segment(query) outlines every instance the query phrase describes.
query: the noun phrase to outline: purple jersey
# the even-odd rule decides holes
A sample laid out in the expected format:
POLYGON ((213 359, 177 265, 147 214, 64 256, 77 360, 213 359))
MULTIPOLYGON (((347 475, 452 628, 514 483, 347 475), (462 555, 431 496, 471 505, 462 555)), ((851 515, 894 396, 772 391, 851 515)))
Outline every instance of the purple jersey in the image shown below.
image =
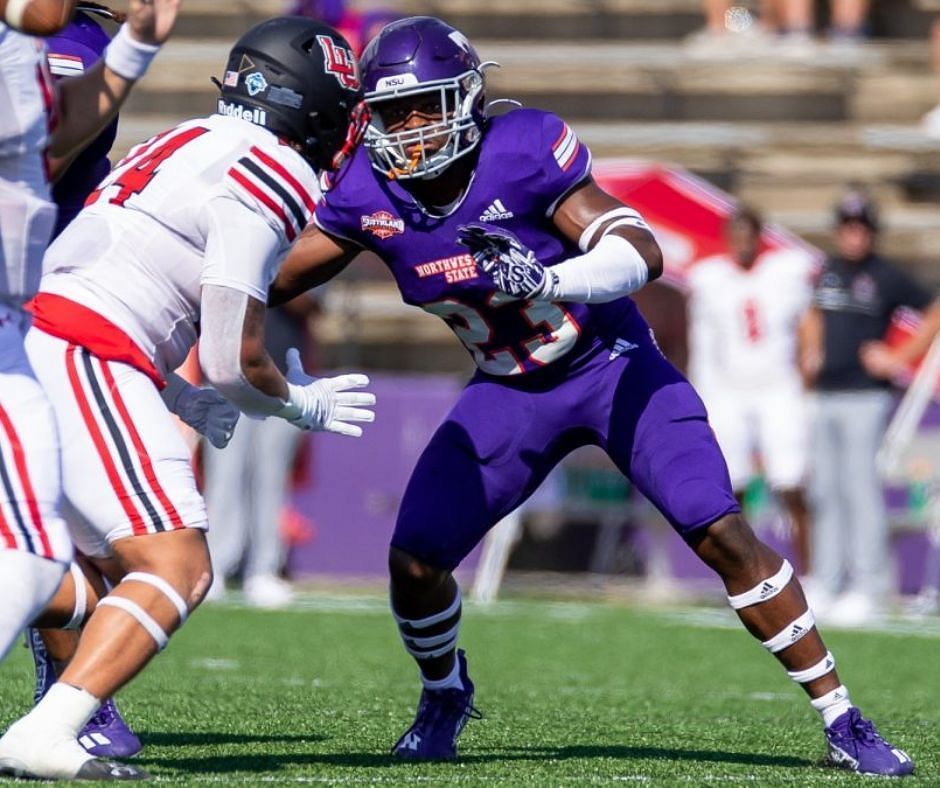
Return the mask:
POLYGON ((518 109, 488 120, 472 181, 458 204, 439 216, 426 210, 403 188, 372 168, 366 149, 361 148, 335 186, 325 196, 313 218, 322 230, 371 250, 385 261, 395 278, 404 300, 444 319, 467 348, 482 371, 497 376, 515 375, 540 368, 565 357, 569 360, 581 354, 570 351, 591 345, 591 324, 598 311, 628 313, 636 308, 627 297, 600 310, 590 305, 519 300, 496 291, 491 281, 480 271, 467 249, 457 243, 457 227, 468 223, 487 222, 514 232, 547 267, 581 253, 554 225, 551 218, 559 202, 590 175, 591 155, 567 124, 551 113, 530 109, 518 109))
POLYGON ((549 267, 580 252, 551 222, 556 205, 590 173, 590 154, 564 122, 547 112, 522 109, 488 120, 471 184, 459 202, 440 217, 425 211, 400 185, 373 169, 365 149, 360 149, 313 215, 321 229, 377 253, 392 271, 405 301, 443 317, 472 354, 479 369, 419 459, 402 501, 392 545, 435 566, 452 570, 494 524, 525 500, 566 453, 585 444, 598 444, 686 539, 737 508, 725 465, 699 398, 681 374, 662 356, 645 321, 629 298, 593 305, 517 300, 498 292, 455 238, 461 224, 483 222, 510 229, 549 267), (520 375, 548 365, 539 375, 520 375))
MULTIPOLYGON (((83 206, 86 198, 110 170, 108 155, 116 137, 117 125, 116 119, 79 154, 53 188, 53 198, 59 209, 58 220, 54 232, 54 238, 76 216, 83 206)), ((48 58, 51 72, 57 79, 79 76, 99 60, 111 39, 97 22, 88 15, 79 11, 68 26, 54 36, 47 38, 48 58)))

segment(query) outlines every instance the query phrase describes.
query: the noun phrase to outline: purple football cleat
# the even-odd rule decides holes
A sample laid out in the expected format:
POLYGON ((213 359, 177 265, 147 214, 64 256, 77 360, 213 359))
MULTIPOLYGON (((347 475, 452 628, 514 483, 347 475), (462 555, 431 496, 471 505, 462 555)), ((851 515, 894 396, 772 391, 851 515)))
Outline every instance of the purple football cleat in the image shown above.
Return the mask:
POLYGON ((463 650, 458 650, 457 654, 461 679, 464 689, 450 689, 433 691, 424 689, 420 698, 415 721, 392 748, 392 754, 404 760, 454 760, 457 756, 456 742, 468 719, 479 719, 483 716, 473 706, 474 686, 468 675, 466 658, 463 650))
MULTIPOLYGON (((125 758, 133 756, 140 752, 142 745, 139 739, 130 729, 121 716, 113 700, 108 697, 79 734, 79 743, 90 754, 100 758, 125 758)), ((36 674, 36 685, 34 691, 34 702, 38 703, 57 680, 55 668, 37 629, 31 628, 27 630, 28 643, 34 659, 36 674)))
POLYGON ((88 753, 100 758, 129 758, 140 752, 142 748, 141 742, 122 718, 112 698, 108 698, 80 732, 78 741, 88 753))
POLYGON ((872 722, 862 717, 858 709, 853 706, 833 722, 825 731, 829 748, 828 763, 861 774, 889 776, 903 776, 913 774, 916 765, 907 754, 883 740, 872 722))

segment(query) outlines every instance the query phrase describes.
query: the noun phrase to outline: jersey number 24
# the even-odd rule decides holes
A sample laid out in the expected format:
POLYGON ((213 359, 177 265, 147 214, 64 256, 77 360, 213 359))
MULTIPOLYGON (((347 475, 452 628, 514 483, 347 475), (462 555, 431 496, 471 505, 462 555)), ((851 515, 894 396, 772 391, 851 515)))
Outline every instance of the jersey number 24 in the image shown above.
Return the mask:
POLYGON ((156 175, 161 165, 171 156, 182 147, 209 131, 202 127, 194 127, 168 137, 167 132, 152 139, 123 159, 95 191, 90 194, 86 201, 85 206, 95 203, 105 191, 114 187, 119 187, 119 191, 108 200, 110 204, 123 207, 129 198, 143 191, 156 175))

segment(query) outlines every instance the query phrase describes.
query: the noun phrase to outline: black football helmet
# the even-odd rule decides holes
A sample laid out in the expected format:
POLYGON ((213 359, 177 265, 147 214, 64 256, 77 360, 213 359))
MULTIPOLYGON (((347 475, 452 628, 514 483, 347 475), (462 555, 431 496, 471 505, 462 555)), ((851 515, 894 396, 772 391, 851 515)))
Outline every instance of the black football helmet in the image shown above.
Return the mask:
POLYGON ((365 120, 360 109, 362 95, 358 64, 349 43, 333 27, 305 17, 283 16, 262 22, 245 33, 232 48, 220 88, 219 113, 244 118, 300 145, 304 156, 319 170, 329 170, 339 165, 337 159, 357 142, 365 120))

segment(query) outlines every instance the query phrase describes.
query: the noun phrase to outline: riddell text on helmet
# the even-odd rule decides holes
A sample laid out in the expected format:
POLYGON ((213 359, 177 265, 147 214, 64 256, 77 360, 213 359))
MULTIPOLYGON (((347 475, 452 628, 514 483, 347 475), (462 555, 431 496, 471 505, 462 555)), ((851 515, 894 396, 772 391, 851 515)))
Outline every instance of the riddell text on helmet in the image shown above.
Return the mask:
POLYGON ((220 99, 218 105, 218 113, 224 115, 244 119, 257 125, 266 126, 266 111, 256 108, 249 108, 236 104, 232 104, 220 99))

